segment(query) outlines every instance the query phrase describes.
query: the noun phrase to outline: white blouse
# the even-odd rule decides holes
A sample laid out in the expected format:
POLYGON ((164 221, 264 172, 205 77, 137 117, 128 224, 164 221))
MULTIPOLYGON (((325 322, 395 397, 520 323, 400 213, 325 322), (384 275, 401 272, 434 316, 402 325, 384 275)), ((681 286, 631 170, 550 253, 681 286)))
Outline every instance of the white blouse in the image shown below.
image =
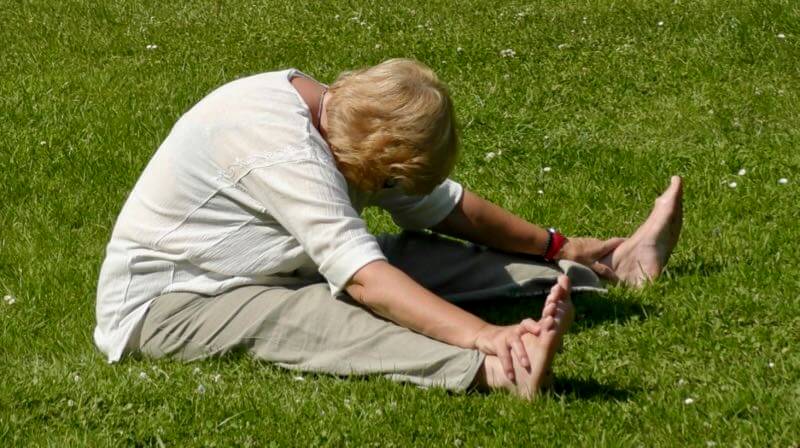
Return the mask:
POLYGON ((463 188, 449 179, 427 196, 410 196, 395 188, 371 194, 354 190, 337 169, 327 144, 312 124, 309 109, 289 80, 300 72, 292 69, 242 78, 216 89, 181 117, 150 161, 126 201, 114 227, 99 278, 96 308, 95 342, 112 363, 120 359, 150 304, 156 297, 173 292, 189 292, 212 296, 245 285, 282 285, 322 275, 328 283, 333 296, 341 292, 352 275, 369 262, 385 258, 374 236, 369 233, 359 213, 367 206, 379 206, 389 211, 398 225, 408 229, 428 228, 443 220, 460 200, 463 188))

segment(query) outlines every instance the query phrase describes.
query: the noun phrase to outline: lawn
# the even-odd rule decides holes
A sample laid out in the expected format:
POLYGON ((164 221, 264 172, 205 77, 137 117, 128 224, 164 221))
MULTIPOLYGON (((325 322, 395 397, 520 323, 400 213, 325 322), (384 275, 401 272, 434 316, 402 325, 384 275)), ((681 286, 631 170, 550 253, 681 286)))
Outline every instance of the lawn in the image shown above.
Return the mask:
MULTIPOLYGON (((687 1, 603 0, 508 2, 486 1, 197 1, 177 2, 0 0, 0 170, 0 296, 0 408, 0 445, 307 446, 311 445, 440 446, 797 446, 800 441, 800 26, 800 2, 793 0, 687 1), (96 279, 114 221, 137 176, 180 115, 216 86, 249 74, 294 66, 328 83, 341 71, 403 56, 428 63, 451 87, 461 127, 462 155, 453 177, 478 193, 539 224, 559 227, 568 235, 616 236, 631 233, 674 173, 685 178, 685 230, 665 276, 642 292, 613 287, 607 295, 577 295, 578 318, 554 367, 558 380, 554 392, 531 404, 505 394, 453 394, 392 383, 381 378, 350 380, 289 372, 241 357, 188 364, 129 359, 110 366, 92 344, 96 279)), ((534 298, 480 307, 477 311, 498 320, 538 314, 543 300, 534 298)), ((386 215, 370 210, 366 215, 374 232, 397 231, 386 215)))

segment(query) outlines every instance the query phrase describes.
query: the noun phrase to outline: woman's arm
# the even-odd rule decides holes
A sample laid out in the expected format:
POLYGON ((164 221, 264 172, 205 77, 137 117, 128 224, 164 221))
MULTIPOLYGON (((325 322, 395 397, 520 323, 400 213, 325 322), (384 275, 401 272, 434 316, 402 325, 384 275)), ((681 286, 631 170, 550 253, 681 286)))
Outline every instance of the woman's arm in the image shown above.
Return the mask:
POLYGON ((534 255, 544 255, 546 250, 549 236, 547 231, 478 196, 465 188, 462 198, 450 214, 440 223, 432 227, 434 231, 466 240, 502 251, 524 253, 534 255))
POLYGON ((400 325, 437 340, 459 347, 477 349, 484 353, 498 356, 509 378, 513 380, 512 352, 518 357, 525 368, 530 365, 520 337, 526 332, 537 333, 538 329, 534 320, 526 319, 519 324, 508 326, 497 326, 489 324, 476 316, 444 300, 420 285, 403 272, 382 260, 369 263, 356 272, 346 287, 346 291, 357 301, 363 304, 376 313, 400 325))
MULTIPOLYGON (((534 255, 544 255, 547 249, 549 236, 546 230, 527 221, 465 189, 461 201, 443 221, 431 228, 437 232, 463 239, 499 250, 534 255)), ((600 274, 609 276, 614 274, 593 263, 615 249, 625 239, 615 238, 604 241, 592 238, 569 238, 555 258, 559 259, 569 259, 594 267, 600 274)))

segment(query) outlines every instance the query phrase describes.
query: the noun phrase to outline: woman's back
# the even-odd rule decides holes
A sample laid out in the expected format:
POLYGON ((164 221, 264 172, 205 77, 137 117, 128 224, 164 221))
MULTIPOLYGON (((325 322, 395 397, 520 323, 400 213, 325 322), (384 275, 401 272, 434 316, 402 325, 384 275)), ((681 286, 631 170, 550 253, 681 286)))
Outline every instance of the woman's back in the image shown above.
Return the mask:
MULTIPOLYGON (((137 321, 151 298, 164 293, 179 291, 213 294, 241 285, 263 282, 276 275, 295 271, 313 276, 317 269, 293 236, 268 213, 263 202, 244 189, 241 180, 257 169, 315 159, 322 164, 333 162, 324 142, 310 123, 307 107, 288 81, 295 69, 261 74, 234 81, 219 88, 198 103, 179 120, 144 170, 120 213, 109 243, 98 286, 98 326, 95 334, 98 345, 114 359, 120 351, 120 343, 134 327, 128 322, 137 321)), ((280 178, 282 170, 273 170, 270 174, 280 178)))

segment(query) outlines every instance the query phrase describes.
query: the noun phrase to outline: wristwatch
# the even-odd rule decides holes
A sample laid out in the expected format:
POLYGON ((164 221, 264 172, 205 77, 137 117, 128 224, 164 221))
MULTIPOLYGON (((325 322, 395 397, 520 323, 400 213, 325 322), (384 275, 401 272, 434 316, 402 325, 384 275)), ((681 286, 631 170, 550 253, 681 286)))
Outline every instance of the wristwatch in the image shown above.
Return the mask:
POLYGON ((554 228, 547 228, 548 236, 548 241, 547 248, 544 255, 544 259, 550 262, 555 261, 555 258, 563 247, 566 242, 567 242, 567 238, 557 230, 554 228))

